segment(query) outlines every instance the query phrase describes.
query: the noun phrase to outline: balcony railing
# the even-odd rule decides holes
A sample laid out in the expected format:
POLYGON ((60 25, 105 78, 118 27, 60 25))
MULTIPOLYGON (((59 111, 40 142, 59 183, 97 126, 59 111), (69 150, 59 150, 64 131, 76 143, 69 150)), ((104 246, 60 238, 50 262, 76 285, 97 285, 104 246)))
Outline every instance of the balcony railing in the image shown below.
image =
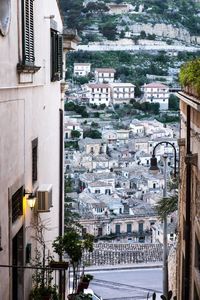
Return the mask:
MULTIPOLYGON (((52 296, 51 293, 53 293, 57 295, 59 299, 63 300, 67 299, 66 295, 67 291, 67 286, 68 272, 69 272, 67 263, 66 262, 64 267, 64 265, 58 265, 53 267, 47 266, 43 268, 43 267, 28 266, 12 265, 0 265, 0 272, 6 272, 6 269, 9 273, 11 269, 11 272, 13 280, 14 281, 19 275, 22 280, 23 280, 23 275, 25 271, 29 270, 35 279, 36 278, 40 278, 40 283, 33 283, 32 285, 32 289, 29 294, 34 293, 34 289, 41 291, 41 292, 45 290, 45 291, 49 290, 50 296, 52 296)), ((34 297, 30 299, 35 299, 34 297)))

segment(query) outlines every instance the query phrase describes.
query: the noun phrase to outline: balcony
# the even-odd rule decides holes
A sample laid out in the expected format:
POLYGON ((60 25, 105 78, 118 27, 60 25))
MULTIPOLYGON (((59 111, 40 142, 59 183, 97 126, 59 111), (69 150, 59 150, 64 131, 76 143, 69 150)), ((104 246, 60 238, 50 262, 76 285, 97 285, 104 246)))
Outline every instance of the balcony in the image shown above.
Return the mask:
POLYGON ((179 78, 183 91, 190 96, 200 100, 200 59, 196 59, 194 60, 189 62, 183 65, 183 66, 181 69, 179 78))

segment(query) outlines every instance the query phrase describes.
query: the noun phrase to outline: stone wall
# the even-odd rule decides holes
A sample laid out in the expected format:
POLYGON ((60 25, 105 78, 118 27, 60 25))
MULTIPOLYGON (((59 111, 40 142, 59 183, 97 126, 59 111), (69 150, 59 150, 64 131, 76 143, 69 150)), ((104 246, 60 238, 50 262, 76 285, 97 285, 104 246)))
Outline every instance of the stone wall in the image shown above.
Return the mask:
POLYGON ((94 244, 94 249, 92 253, 88 252, 85 252, 83 258, 84 264, 89 265, 111 265, 124 264, 139 263, 158 262, 162 262, 163 250, 163 246, 160 244, 139 244, 133 243, 135 244, 123 243, 125 244, 119 243, 114 243, 101 242, 94 244))

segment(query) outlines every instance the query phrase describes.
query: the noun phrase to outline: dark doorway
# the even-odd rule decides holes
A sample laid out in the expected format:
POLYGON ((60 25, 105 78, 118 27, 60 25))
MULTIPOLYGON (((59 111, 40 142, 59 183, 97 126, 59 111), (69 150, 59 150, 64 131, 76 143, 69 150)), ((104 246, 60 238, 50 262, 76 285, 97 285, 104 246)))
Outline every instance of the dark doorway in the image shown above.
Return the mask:
POLYGON ((102 228, 100 226, 98 229, 98 236, 102 236, 103 235, 102 228))
MULTIPOLYGON (((12 240, 12 262, 13 266, 23 266, 24 249, 23 244, 23 226, 12 240)), ((24 272, 23 274, 23 269, 13 267, 12 274, 12 300, 22 300, 24 299, 23 294, 23 286, 24 278, 23 279, 24 272)))

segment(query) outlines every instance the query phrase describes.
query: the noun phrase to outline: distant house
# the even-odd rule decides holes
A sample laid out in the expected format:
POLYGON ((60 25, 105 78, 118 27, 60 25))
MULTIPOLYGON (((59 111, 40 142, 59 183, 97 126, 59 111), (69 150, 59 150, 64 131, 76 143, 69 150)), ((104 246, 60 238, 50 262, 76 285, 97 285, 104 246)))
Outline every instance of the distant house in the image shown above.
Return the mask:
POLYGON ((117 140, 117 134, 115 130, 103 130, 102 135, 102 139, 108 142, 108 144, 115 144, 117 140))
POLYGON ((129 12, 131 7, 133 6, 125 3, 119 4, 111 3, 107 5, 109 9, 109 14, 121 14, 129 12))
POLYGON ((64 129, 65 139, 70 139, 72 138, 71 133, 74 131, 79 131, 80 133, 80 138, 83 138, 83 130, 80 125, 80 119, 71 117, 71 118, 67 116, 65 116, 64 121, 64 129))
POLYGON ((145 131, 144 124, 140 122, 137 121, 139 120, 134 120, 130 125, 130 129, 133 135, 141 136, 141 137, 145 135, 145 131))
POLYGON ((90 73, 91 69, 91 64, 89 63, 74 63, 74 76, 86 76, 90 73))
POLYGON ((96 156, 100 154, 106 153, 107 146, 105 142, 101 139, 97 139, 85 138, 79 141, 79 146, 80 150, 86 152, 86 154, 93 154, 91 155, 96 156))
POLYGON ((96 181, 88 184, 88 189, 90 193, 95 194, 105 194, 109 195, 113 193, 114 189, 112 185, 112 184, 102 181, 96 181))
POLYGON ((124 129, 120 129, 116 131, 117 133, 117 140, 118 140, 120 144, 124 144, 128 142, 129 136, 129 130, 124 129))
POLYGON ((110 83, 114 82, 114 75, 116 72, 116 70, 112 68, 96 68, 95 71, 95 78, 96 82, 103 83, 110 83))
POLYGON ((129 103, 131 99, 134 99, 134 95, 135 85, 134 85, 130 83, 110 83, 111 89, 111 99, 113 104, 116 104, 129 103))
POLYGON ((142 87, 143 93, 144 91, 144 96, 143 101, 146 102, 155 103, 159 103, 160 105, 160 109, 162 110, 166 110, 168 109, 169 93, 169 88, 168 86, 158 82, 153 82, 155 83, 146 84, 142 87))
POLYGON ((111 101, 111 88, 108 84, 102 83, 92 83, 90 84, 86 84, 85 87, 84 87, 87 99, 89 99, 89 103, 91 104, 95 104, 98 106, 102 105, 100 104, 104 104, 108 107, 111 101))

